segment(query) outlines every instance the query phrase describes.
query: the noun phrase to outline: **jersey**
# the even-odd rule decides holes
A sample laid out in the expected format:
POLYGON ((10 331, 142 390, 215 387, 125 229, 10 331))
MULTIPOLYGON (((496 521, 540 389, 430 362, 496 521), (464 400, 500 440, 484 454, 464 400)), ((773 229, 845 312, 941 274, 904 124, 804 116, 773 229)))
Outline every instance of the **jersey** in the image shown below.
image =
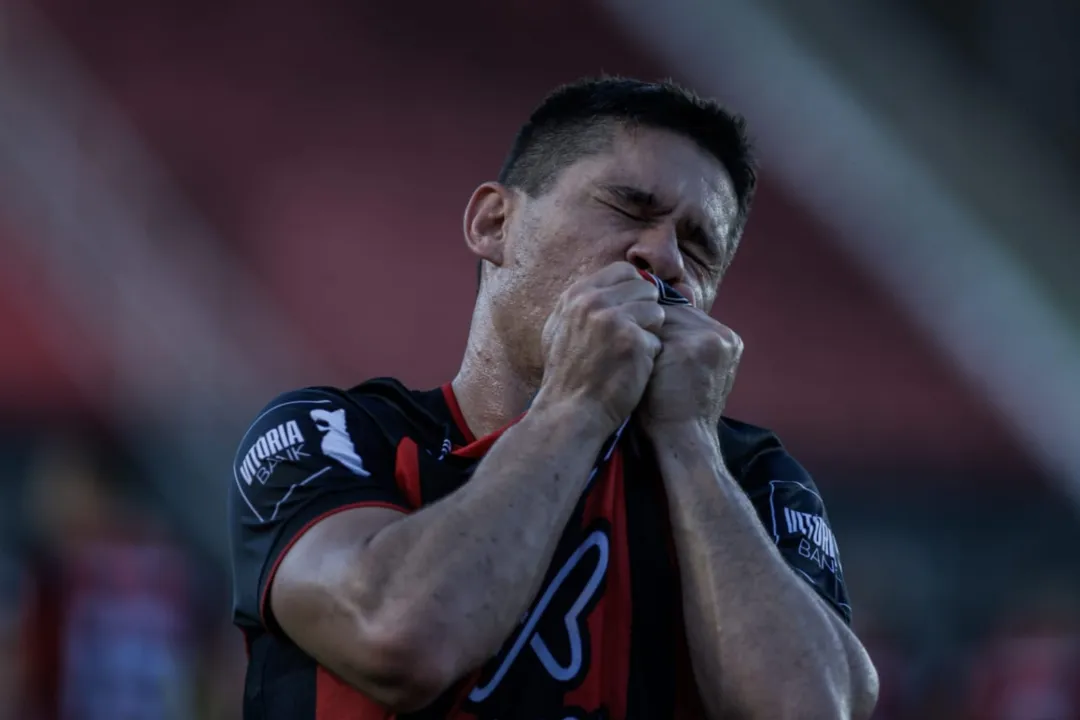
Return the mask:
MULTIPOLYGON (((307 656, 276 624, 267 599, 277 565, 293 543, 322 518, 352 508, 379 506, 412 513, 462 487, 500 433, 476 440, 469 432, 450 387, 415 392, 390 379, 378 379, 349 390, 310 388, 281 395, 260 412, 238 448, 232 481, 230 516, 234 577, 234 620, 246 637, 249 655, 244 705, 245 720, 357 720, 393 717, 307 656)), ((701 717, 681 616, 680 586, 664 488, 647 440, 630 429, 607 443, 571 519, 564 530, 539 593, 498 655, 428 708, 407 717, 560 720, 565 718, 627 720, 667 717, 701 717)), ((756 508, 760 521, 790 567, 848 622, 851 617, 839 554, 821 497, 812 479, 768 430, 725 418, 717 429, 725 463, 756 508)))
POLYGON ((116 718, 195 717, 197 713, 198 669, 222 620, 206 599, 215 593, 193 558, 182 545, 166 535, 135 526, 115 527, 93 538, 85 538, 62 553, 34 552, 27 568, 22 636, 24 642, 22 692, 25 705, 18 717, 91 720, 116 718))

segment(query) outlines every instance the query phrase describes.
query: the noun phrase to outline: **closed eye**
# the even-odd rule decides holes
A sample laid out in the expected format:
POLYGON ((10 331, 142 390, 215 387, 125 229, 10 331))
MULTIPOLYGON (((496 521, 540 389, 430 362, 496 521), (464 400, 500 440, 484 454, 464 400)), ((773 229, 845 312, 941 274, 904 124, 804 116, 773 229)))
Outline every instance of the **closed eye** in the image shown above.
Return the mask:
POLYGON ((681 225, 679 234, 680 244, 693 249, 696 254, 696 258, 705 266, 717 265, 721 262, 720 245, 701 226, 693 222, 686 222, 681 225))
POLYGON ((682 250, 683 255, 688 258, 696 265, 704 271, 708 273, 713 273, 717 271, 721 264, 720 259, 713 254, 703 249, 698 246, 694 245, 692 249, 685 247, 682 250))
POLYGON ((603 205, 623 217, 637 222, 644 223, 650 222, 647 218, 641 216, 626 210, 616 205, 606 202, 602 202, 603 205))

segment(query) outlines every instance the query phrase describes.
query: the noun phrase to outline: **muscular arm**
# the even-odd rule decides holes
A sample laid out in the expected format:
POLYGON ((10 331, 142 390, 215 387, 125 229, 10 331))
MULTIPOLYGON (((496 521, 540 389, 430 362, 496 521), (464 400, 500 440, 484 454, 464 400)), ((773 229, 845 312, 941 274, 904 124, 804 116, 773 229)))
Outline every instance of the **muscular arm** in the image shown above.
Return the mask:
POLYGON ((867 653, 837 614, 786 564, 759 521, 751 503, 724 466, 714 428, 696 424, 668 428, 652 435, 667 493, 680 568, 686 628, 695 678, 711 718, 868 718, 876 701, 877 677, 867 653))
POLYGON ((352 685, 395 710, 410 711, 427 705, 463 675, 497 653, 534 597, 605 437, 582 409, 566 404, 534 408, 495 443, 467 484, 446 498, 410 516, 379 507, 347 510, 319 522, 288 551, 274 579, 270 601, 276 621, 300 647, 352 685))

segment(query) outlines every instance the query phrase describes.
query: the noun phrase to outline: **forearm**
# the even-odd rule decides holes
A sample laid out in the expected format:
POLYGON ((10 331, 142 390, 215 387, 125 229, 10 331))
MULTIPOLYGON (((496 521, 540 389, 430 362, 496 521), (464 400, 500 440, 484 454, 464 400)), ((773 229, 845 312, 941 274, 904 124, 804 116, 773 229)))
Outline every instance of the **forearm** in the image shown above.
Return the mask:
POLYGON ((516 626, 538 590, 562 532, 580 496, 604 438, 575 407, 532 410, 494 444, 467 483, 448 497, 386 528, 372 539, 359 573, 368 591, 367 603, 381 605, 385 612, 406 614, 409 627, 429 652, 442 653, 441 663, 454 678, 466 673, 496 653, 516 626))
POLYGON ((707 428, 681 429, 652 435, 668 495, 675 543, 679 559, 687 636, 698 686, 712 717, 786 718, 793 717, 868 717, 875 683, 871 664, 855 638, 806 583, 789 568, 766 533, 746 495, 725 469, 714 432, 707 428))

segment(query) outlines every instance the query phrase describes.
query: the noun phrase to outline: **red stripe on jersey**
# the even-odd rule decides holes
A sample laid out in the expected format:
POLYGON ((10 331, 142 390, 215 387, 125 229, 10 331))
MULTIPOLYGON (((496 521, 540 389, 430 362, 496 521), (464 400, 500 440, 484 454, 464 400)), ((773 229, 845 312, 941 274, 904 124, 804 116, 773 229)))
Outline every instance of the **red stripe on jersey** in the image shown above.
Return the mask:
POLYGON ((452 454, 459 457, 475 459, 482 459, 495 442, 511 427, 513 423, 492 433, 478 440, 472 442, 467 446, 454 450, 452 454))
POLYGON ((316 672, 316 695, 315 720, 391 720, 397 716, 393 713, 362 694, 319 665, 316 672))
POLYGON ((611 705, 611 717, 626 717, 628 710, 626 704, 628 696, 629 668, 631 645, 632 594, 630 589, 631 567, 628 534, 628 520, 626 510, 623 459, 621 453, 617 453, 611 458, 609 472, 613 478, 609 490, 613 495, 608 515, 612 520, 613 566, 615 571, 609 579, 609 584, 605 594, 611 604, 609 611, 611 615, 610 626, 617 629, 615 636, 609 639, 610 655, 619 665, 607 678, 612 685, 610 696, 616 698, 611 705))
POLYGON ((472 432, 467 423, 462 412, 451 383, 447 383, 442 386, 444 398, 454 421, 467 443, 472 443, 476 441, 476 437, 472 432))
POLYGON ((456 456, 474 459, 481 459, 496 441, 511 427, 524 417, 524 413, 503 427, 481 438, 477 439, 468 427, 450 383, 442 386, 445 399, 455 422, 468 442, 466 446, 455 449, 452 454, 456 456))
POLYGON ((404 437, 398 444, 395 463, 395 479, 399 488, 405 496, 408 503, 414 509, 420 509, 422 502, 418 453, 419 449, 415 441, 408 437, 404 437))

